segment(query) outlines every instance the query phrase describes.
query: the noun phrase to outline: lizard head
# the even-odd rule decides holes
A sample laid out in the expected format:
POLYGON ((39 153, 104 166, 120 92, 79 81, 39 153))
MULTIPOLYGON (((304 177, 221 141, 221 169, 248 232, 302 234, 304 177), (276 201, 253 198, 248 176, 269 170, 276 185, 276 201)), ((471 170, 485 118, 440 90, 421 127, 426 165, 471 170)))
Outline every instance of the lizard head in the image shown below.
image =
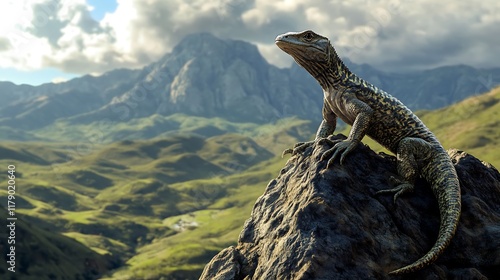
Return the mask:
POLYGON ((292 56, 297 63, 303 67, 315 77, 315 72, 330 68, 332 60, 330 55, 335 53, 328 38, 321 36, 310 30, 300 32, 290 32, 283 34, 277 36, 275 40, 276 45, 282 50, 292 56))

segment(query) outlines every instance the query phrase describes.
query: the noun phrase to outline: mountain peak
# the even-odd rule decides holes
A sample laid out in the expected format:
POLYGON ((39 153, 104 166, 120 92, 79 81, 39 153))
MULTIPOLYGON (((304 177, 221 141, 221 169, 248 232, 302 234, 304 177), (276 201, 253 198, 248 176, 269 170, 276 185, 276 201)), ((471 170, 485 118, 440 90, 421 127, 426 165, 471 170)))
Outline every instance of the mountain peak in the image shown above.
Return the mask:
POLYGON ((190 34, 184 37, 174 48, 172 52, 173 54, 180 52, 185 49, 197 49, 202 50, 208 47, 224 47, 225 43, 224 40, 221 39, 208 32, 203 32, 201 33, 196 33, 190 34))
POLYGON ((192 57, 208 56, 217 58, 218 59, 233 59, 236 57, 240 58, 249 62, 267 63, 260 53, 255 45, 241 40, 225 39, 220 38, 208 32, 204 32, 200 33, 195 33, 188 35, 177 44, 170 55, 179 56, 188 55, 192 57))
POLYGON ((224 40, 220 38, 209 32, 195 32, 197 33, 192 33, 185 36, 181 41, 200 40, 207 40, 220 41, 224 41, 224 40))

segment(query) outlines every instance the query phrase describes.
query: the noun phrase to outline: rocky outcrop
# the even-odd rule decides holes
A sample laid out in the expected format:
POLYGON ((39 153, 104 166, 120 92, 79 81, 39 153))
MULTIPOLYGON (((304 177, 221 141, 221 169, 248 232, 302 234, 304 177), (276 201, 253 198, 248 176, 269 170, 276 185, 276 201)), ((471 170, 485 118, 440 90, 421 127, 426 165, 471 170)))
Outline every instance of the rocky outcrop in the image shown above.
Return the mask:
POLYGON ((302 155, 293 156, 281 171, 278 177, 269 183, 264 193, 256 202, 250 218, 246 221, 236 246, 224 249, 207 264, 200 279, 399 279, 496 279, 500 273, 500 173, 493 167, 464 152, 453 150, 448 151, 458 171, 461 186, 463 211, 457 232, 450 245, 434 264, 414 273, 396 277, 388 277, 388 272, 413 262, 426 253, 435 242, 440 222, 437 202, 428 185, 422 178, 417 181, 415 192, 401 197, 394 204, 392 195, 374 195, 378 191, 389 187, 388 178, 396 173, 395 157, 384 154, 377 154, 362 144, 351 153, 342 166, 337 163, 331 169, 325 169, 326 161, 320 161, 321 154, 329 148, 328 143, 310 148, 302 155))

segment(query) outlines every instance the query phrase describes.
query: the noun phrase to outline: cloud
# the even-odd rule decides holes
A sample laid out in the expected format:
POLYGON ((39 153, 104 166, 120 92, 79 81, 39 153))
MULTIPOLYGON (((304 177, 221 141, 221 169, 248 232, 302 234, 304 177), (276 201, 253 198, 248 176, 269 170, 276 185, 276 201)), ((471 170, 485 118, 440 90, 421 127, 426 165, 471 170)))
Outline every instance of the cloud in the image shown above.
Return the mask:
POLYGON ((274 45, 274 38, 280 33, 310 29, 330 38, 340 55, 359 63, 366 63, 388 70, 428 68, 453 64, 467 64, 478 67, 489 67, 498 66, 500 54, 498 30, 500 23, 500 1, 486 0, 480 2, 447 0, 441 1, 382 0, 369 2, 361 0, 344 1, 340 0, 325 1, 287 0, 276 1, 256 0, 252 1, 238 0, 147 0, 118 0, 117 10, 97 22, 90 15, 91 7, 83 0, 21 0, 0 4, 0 66, 22 69, 37 69, 49 66, 73 73, 99 73, 119 67, 141 67, 158 59, 173 48, 185 35, 197 32, 210 32, 220 37, 246 40, 257 45, 268 61, 280 66, 288 66, 292 60, 274 45))
POLYGON ((9 50, 11 46, 10 43, 10 42, 7 38, 1 37, 0 38, 0 52, 3 51, 9 50))

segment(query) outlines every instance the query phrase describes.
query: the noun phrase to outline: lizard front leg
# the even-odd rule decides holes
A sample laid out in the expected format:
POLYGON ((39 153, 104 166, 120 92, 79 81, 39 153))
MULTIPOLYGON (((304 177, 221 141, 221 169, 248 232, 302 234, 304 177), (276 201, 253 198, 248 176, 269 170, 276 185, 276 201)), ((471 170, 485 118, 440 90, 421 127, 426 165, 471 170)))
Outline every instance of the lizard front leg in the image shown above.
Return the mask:
POLYGON ((322 156, 321 160, 331 157, 330 158, 327 164, 327 169, 331 166, 337 157, 340 156, 340 164, 342 164, 346 157, 361 141, 365 135, 371 121, 373 113, 373 109, 361 100, 357 99, 354 93, 346 93, 344 96, 344 103, 346 114, 355 116, 355 119, 352 125, 348 138, 335 144, 332 148, 326 151, 322 156))

